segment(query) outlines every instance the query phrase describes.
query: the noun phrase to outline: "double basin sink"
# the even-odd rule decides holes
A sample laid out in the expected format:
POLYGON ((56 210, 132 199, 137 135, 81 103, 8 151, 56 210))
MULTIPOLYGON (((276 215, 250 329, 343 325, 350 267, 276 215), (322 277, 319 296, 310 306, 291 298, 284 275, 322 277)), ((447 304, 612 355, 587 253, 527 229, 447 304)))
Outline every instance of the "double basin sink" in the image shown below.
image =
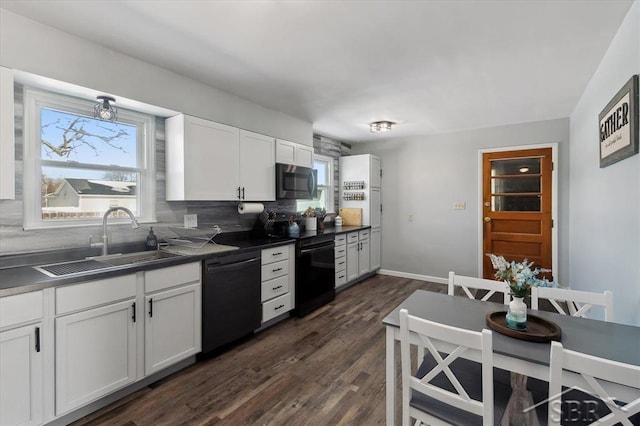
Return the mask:
POLYGON ((178 257, 181 255, 158 250, 154 251, 148 251, 123 254, 117 254, 93 257, 80 260, 62 262, 51 264, 36 266, 35 269, 51 277, 57 277, 94 271, 137 264, 142 264, 163 259, 178 257))

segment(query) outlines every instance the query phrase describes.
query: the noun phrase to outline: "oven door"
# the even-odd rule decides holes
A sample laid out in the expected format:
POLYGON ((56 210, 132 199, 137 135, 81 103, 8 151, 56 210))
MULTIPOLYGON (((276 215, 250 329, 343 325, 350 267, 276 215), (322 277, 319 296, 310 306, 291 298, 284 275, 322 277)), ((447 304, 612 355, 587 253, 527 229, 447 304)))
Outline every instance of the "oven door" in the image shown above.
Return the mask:
POLYGON ((335 299, 335 260, 333 235, 330 241, 323 241, 303 240, 299 241, 296 251, 296 282, 295 293, 296 307, 294 314, 298 316, 305 315, 335 299))
POLYGON ((287 164, 276 163, 276 177, 277 199, 314 199, 317 195, 317 172, 315 169, 287 164))

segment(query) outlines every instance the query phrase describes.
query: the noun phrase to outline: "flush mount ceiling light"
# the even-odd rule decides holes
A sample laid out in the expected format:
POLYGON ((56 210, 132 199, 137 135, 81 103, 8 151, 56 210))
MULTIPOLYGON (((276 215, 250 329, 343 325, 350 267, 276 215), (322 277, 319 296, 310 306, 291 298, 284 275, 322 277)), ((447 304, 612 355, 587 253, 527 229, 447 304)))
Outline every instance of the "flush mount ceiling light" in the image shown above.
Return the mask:
POLYGON ((519 167, 519 171, 522 173, 526 173, 530 170, 529 167, 524 166, 520 168, 519 167))
POLYGON ((394 123, 389 121, 376 121, 378 122, 373 122, 369 123, 370 127, 370 132, 374 133, 381 132, 391 131, 392 129, 392 125, 396 123, 394 123))
POLYGON ((107 121, 117 121, 117 110, 109 102, 115 102, 115 98, 108 96, 103 95, 101 96, 96 96, 99 101, 94 107, 94 116, 95 118, 107 121))

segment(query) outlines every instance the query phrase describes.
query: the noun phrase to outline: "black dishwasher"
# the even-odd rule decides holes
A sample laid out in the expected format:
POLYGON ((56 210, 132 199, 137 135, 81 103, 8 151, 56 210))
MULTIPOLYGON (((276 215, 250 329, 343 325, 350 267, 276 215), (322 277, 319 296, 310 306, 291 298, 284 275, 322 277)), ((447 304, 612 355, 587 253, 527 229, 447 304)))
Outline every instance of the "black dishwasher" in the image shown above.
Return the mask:
POLYGON ((243 253, 231 254, 204 261, 202 296, 202 354, 205 354, 224 345, 254 332, 261 324, 262 311, 261 304, 261 256, 259 250, 243 253))

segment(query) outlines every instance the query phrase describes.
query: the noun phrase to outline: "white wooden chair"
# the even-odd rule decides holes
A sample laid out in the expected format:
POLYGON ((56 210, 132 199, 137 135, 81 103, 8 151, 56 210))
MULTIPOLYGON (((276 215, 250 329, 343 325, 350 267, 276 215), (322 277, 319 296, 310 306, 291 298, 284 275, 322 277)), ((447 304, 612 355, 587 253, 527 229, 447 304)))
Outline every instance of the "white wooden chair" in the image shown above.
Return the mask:
POLYGON ((510 300, 509 289, 506 283, 487 279, 472 277, 457 275, 452 271, 449 272, 448 287, 448 295, 454 295, 455 286, 461 287, 467 296, 471 299, 475 299, 474 295, 469 289, 480 289, 489 291, 481 300, 486 301, 495 293, 503 293, 503 304, 509 304, 510 300))
POLYGON ((492 335, 488 329, 478 332, 461 329, 433 322, 410 315, 406 309, 401 309, 400 314, 400 330, 402 385, 402 420, 404 426, 408 426, 411 418, 432 425, 469 425, 476 424, 485 426, 498 424, 504 414, 511 392, 509 385, 494 383, 493 374, 492 335), (417 369, 412 368, 411 351, 412 344, 428 349, 429 354, 423 358, 418 358, 417 369), (450 350, 449 355, 439 352, 445 344, 450 350), (482 362, 469 361, 460 355, 470 356, 482 362))
POLYGON ((548 411, 548 425, 554 426, 560 425, 563 419, 565 423, 569 420, 573 420, 573 424, 578 424, 578 419, 582 424, 603 425, 612 425, 620 423, 626 426, 638 425, 640 421, 640 366, 621 363, 565 349, 560 342, 552 342, 551 348, 548 411), (628 387, 629 392, 625 392, 625 401, 616 403, 619 395, 609 395, 602 385, 605 381, 619 384, 628 387), (564 369, 579 374, 581 379, 577 382, 564 372, 564 369), (571 404, 564 404, 565 412, 562 412, 562 399, 571 404), (580 415, 580 420, 575 416, 580 415))
POLYGON ((612 294, 609 290, 602 293, 587 292, 567 289, 544 287, 532 287, 531 290, 532 309, 538 310, 539 299, 547 299, 556 310, 561 314, 582 317, 594 306, 600 306, 604 308, 604 315, 605 321, 613 322, 613 303, 612 294), (568 308, 568 312, 565 311, 558 301, 566 302, 568 308))

